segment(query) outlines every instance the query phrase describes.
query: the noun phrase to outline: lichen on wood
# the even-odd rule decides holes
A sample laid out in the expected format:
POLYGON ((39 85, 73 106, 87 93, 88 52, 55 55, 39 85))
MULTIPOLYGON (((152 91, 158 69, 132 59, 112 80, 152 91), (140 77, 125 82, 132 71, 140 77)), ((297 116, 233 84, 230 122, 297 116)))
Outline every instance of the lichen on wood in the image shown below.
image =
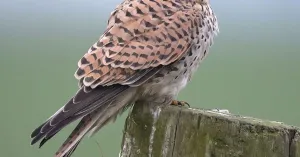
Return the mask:
POLYGON ((161 106, 145 104, 136 104, 127 118, 125 125, 124 133, 120 155, 122 157, 300 157, 299 129, 295 127, 286 125, 278 122, 269 121, 248 117, 239 116, 228 113, 222 113, 217 111, 194 109, 190 109, 182 107, 166 106, 161 106))

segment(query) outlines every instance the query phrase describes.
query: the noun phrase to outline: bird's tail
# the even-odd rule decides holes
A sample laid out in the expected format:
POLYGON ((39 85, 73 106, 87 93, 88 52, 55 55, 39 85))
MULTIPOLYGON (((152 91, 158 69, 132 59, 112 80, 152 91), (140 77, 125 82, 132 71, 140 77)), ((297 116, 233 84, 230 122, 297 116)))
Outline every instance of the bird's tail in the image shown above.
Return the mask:
POLYGON ((83 137, 88 133, 92 135, 98 131, 100 129, 107 123, 115 120, 117 116, 123 112, 126 105, 131 105, 129 104, 133 101, 133 97, 135 93, 135 92, 132 88, 131 91, 127 91, 125 95, 125 93, 118 96, 115 100, 110 102, 105 105, 107 107, 103 108, 100 108, 96 110, 82 118, 82 119, 76 127, 56 153, 55 157, 70 157, 71 155, 75 150, 83 137))
POLYGON ((82 118, 80 122, 57 152, 55 157, 69 157, 75 150, 83 137, 89 132, 94 133, 106 124, 111 121, 115 119, 126 107, 134 102, 134 97, 136 93, 136 88, 127 86, 119 85, 114 85, 112 86, 107 86, 89 90, 83 88, 63 107, 52 116, 44 123, 41 126, 34 130, 31 136, 33 138, 31 144, 35 143, 42 139, 40 147, 46 143, 50 139, 58 132, 67 125, 76 120, 82 118))

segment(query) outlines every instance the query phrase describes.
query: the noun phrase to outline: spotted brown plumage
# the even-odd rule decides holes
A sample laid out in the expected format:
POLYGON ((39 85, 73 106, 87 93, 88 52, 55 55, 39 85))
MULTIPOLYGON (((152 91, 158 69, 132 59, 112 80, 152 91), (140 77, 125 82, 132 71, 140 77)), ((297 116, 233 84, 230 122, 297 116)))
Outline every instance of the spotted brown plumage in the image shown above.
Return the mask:
POLYGON ((190 35, 192 32, 193 23, 195 20, 193 14, 197 13, 197 10, 193 9, 192 2, 186 5, 182 5, 178 2, 174 1, 157 1, 143 0, 141 1, 126 1, 113 12, 108 23, 107 29, 97 42, 95 43, 78 63, 79 68, 75 74, 75 78, 79 79, 83 78, 83 85, 88 86, 95 87, 99 85, 104 85, 108 82, 112 81, 115 83, 124 84, 128 84, 127 79, 129 77, 140 70, 161 65, 167 65, 176 60, 180 57, 188 50, 191 45, 192 38, 190 35), (119 77, 113 79, 112 75, 119 76, 119 77))
POLYGON ((55 155, 57 157, 67 157, 71 155, 77 147, 82 138, 89 132, 93 134, 103 127, 106 124, 112 121, 128 107, 138 101, 142 101, 161 104, 176 104, 176 98, 179 92, 187 83, 197 68, 208 52, 218 31, 218 27, 217 20, 209 4, 209 0, 124 0, 112 13, 110 17, 105 31, 99 39, 78 62, 78 68, 75 74, 75 78, 78 79, 80 89, 66 104, 38 128, 34 130, 31 136, 33 144, 41 140, 40 147, 44 144, 63 128, 70 123, 80 118, 81 121, 55 155))

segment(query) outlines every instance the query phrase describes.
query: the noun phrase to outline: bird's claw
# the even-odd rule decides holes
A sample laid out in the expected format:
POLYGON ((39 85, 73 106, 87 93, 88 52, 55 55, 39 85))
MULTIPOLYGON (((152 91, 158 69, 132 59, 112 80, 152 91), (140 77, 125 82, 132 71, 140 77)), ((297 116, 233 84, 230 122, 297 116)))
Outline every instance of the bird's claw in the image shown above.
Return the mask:
POLYGON ((189 103, 188 103, 184 101, 172 100, 171 105, 178 106, 186 106, 190 107, 189 103))

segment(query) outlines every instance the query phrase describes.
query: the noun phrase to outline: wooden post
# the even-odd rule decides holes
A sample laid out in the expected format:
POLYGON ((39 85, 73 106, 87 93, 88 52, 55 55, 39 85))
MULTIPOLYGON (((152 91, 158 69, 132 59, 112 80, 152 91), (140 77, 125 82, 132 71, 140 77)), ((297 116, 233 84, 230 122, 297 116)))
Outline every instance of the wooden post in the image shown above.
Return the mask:
POLYGON ((254 118, 239 116, 228 113, 224 113, 210 110, 190 109, 182 107, 170 106, 160 106, 136 104, 126 120, 120 156, 123 157, 300 157, 300 133, 298 128, 277 122, 262 120, 254 118))

